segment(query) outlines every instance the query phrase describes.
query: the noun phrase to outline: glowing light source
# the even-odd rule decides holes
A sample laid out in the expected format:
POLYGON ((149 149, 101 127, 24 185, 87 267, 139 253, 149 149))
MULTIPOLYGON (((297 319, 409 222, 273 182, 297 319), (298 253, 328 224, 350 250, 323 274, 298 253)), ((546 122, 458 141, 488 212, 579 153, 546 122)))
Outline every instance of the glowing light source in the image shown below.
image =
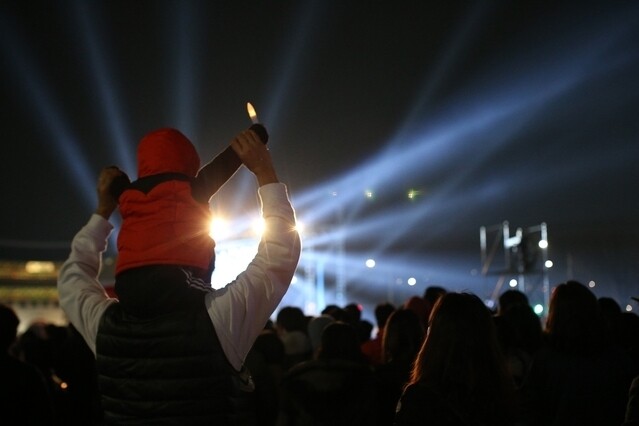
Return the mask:
POLYGON ((370 190, 366 190, 365 193, 366 198, 369 199, 373 199, 374 197, 374 193, 370 190))
POLYGON ((255 109, 251 103, 249 102, 247 102, 247 111, 249 116, 251 120, 254 124, 258 123, 257 115, 255 109))
POLYGON ((410 277, 407 281, 408 285, 410 286, 414 286, 417 282, 417 281, 414 277, 410 277))
POLYGON ((590 288, 594 288, 596 285, 595 281, 590 281, 588 284, 588 285, 590 288))
POLYGON ((252 226, 253 231, 257 236, 261 236, 264 232, 266 228, 266 226, 265 222, 263 218, 258 218, 253 221, 252 226))
POLYGON ((633 309, 631 305, 629 303, 626 307, 626 311, 629 312, 631 312, 633 309))
POLYGON ((370 258, 366 260, 365 265, 369 268, 374 268, 376 264, 375 260, 371 258, 370 258))
POLYGON ((224 219, 220 217, 215 217, 217 218, 212 219, 210 224, 209 231, 209 237, 217 239, 222 239, 228 235, 228 222, 224 219))
POLYGON ((30 274, 51 273, 55 271, 55 266, 53 262, 47 261, 28 261, 25 265, 25 271, 30 274))
POLYGON ((549 248, 548 247, 548 241, 543 239, 539 241, 538 246, 543 249, 549 248))
POLYGON ((417 198, 417 197, 420 193, 420 191, 414 189, 410 189, 407 193, 407 196, 409 200, 413 200, 417 198))
POLYGON ((554 264, 551 260, 546 260, 544 264, 546 268, 552 268, 554 264))
POLYGON ((516 279, 511 279, 509 283, 510 287, 514 288, 514 287, 518 286, 516 285, 518 284, 516 279))
POLYGON ((533 309, 534 309, 534 311, 537 315, 541 315, 543 313, 544 309, 543 305, 539 304, 536 304, 533 309))

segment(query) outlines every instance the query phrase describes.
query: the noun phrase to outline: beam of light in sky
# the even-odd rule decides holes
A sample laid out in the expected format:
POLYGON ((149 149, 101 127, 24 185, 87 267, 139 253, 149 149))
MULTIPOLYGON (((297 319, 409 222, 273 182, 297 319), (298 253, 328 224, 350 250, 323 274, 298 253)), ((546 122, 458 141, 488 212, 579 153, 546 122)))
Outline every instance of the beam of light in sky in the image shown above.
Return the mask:
POLYGON ((302 73, 300 63, 303 53, 309 51, 313 41, 309 30, 315 27, 314 22, 323 15, 320 9, 324 2, 313 0, 307 0, 300 3, 297 18, 292 20, 298 24, 294 26, 286 40, 290 40, 289 46, 284 49, 279 59, 273 62, 280 64, 272 68, 278 71, 272 82, 267 87, 271 88, 267 98, 269 102, 264 109, 262 116, 270 129, 277 130, 280 117, 279 113, 285 99, 290 99, 289 92, 290 86, 302 73))
MULTIPOLYGON (((290 44, 282 50, 283 54, 272 62, 279 64, 271 69, 278 70, 271 83, 267 85, 269 92, 265 98, 269 100, 265 105, 255 104, 258 116, 272 134, 277 134, 280 117, 280 110, 285 99, 290 99, 290 87, 302 73, 300 66, 301 57, 303 53, 309 51, 313 40, 308 31, 315 27, 314 22, 322 14, 319 9, 322 5, 322 1, 312 0, 300 2, 297 18, 292 21, 297 23, 291 31, 291 35, 283 39, 290 40, 290 44)), ((246 193, 249 187, 255 181, 249 173, 238 173, 235 177, 239 182, 239 193, 246 193)), ((236 197, 231 199, 236 209, 242 202, 241 197, 236 197)), ((269 145, 274 144, 273 140, 269 140, 269 145)))
POLYGON ((486 12, 487 2, 474 2, 465 16, 457 25, 457 29, 449 42, 441 50, 442 54, 440 59, 434 61, 434 67, 429 73, 422 86, 417 92, 418 94, 414 103, 389 144, 389 148, 401 143, 406 137, 412 125, 422 117, 422 112, 427 105, 433 95, 440 87, 452 68, 468 46, 472 36, 477 30, 482 17, 486 12))
POLYGON ((195 71, 201 68, 191 47, 200 43, 194 40, 194 35, 199 33, 199 20, 195 19, 198 14, 193 11, 193 2, 176 2, 173 7, 169 8, 170 18, 177 20, 177 25, 171 26, 175 31, 169 33, 167 42, 172 48, 172 54, 175 59, 174 65, 176 80, 173 99, 176 99, 174 114, 178 127, 186 134, 195 135, 195 121, 196 89, 200 84, 199 76, 195 71))
MULTIPOLYGON (((494 127, 503 126, 505 122, 513 123, 519 114, 535 100, 521 98, 517 100, 507 99, 499 104, 495 102, 490 109, 477 108, 473 111, 466 111, 464 115, 449 118, 427 134, 420 137, 414 137, 411 143, 402 148, 384 152, 377 158, 350 174, 334 180, 296 198, 296 204, 301 211, 312 206, 312 217, 304 219, 314 222, 335 213, 336 205, 328 201, 326 195, 336 188, 336 202, 349 209, 362 205, 367 200, 363 197, 364 185, 375 187, 394 183, 406 177, 408 170, 412 179, 422 180, 456 163, 466 156, 469 149, 476 150, 479 145, 475 137, 480 133, 495 131, 494 127)), ((481 149, 486 154, 497 148, 506 138, 494 137, 486 141, 482 140, 481 149)), ((509 133, 501 129, 503 134, 509 133)))
POLYGON ((87 159, 80 148, 80 144, 67 126, 65 118, 60 113, 61 109, 55 103, 44 84, 43 76, 39 73, 40 69, 27 54, 30 49, 20 37, 13 24, 0 15, 0 40, 2 52, 8 59, 3 62, 14 72, 16 82, 21 85, 26 93, 26 97, 34 109, 34 121, 41 122, 49 135, 44 144, 60 162, 62 171, 68 175, 72 187, 79 191, 82 198, 88 208, 93 208, 95 197, 95 180, 97 172, 89 169, 87 159))
POLYGON ((94 78, 94 84, 97 90, 97 100, 94 104, 102 108, 103 120, 108 133, 108 142, 112 143, 116 154, 116 164, 130 176, 135 176, 136 168, 133 154, 135 150, 132 137, 126 128, 122 114, 122 107, 116 84, 112 80, 113 72, 103 53, 107 51, 101 38, 96 33, 99 26, 94 18, 95 11, 90 6, 89 2, 74 2, 75 15, 80 27, 80 33, 76 39, 83 42, 87 55, 81 55, 88 58, 87 65, 87 75, 94 78))
MULTIPOLYGON (((506 76, 494 75, 495 84, 480 92, 467 91, 443 113, 423 124, 423 135, 412 137, 403 149, 394 148, 347 175, 336 179, 297 197, 295 203, 305 222, 312 223, 336 218, 340 210, 346 209, 354 216, 353 211, 367 203, 363 194, 365 187, 395 186, 410 169, 411 175, 419 180, 427 179, 438 171, 449 169, 456 171, 429 196, 429 200, 408 212, 401 209, 386 211, 372 218, 348 224, 347 238, 351 239, 377 233, 384 235, 376 247, 376 252, 408 235, 413 227, 444 217, 457 218, 473 204, 491 202, 486 198, 488 194, 500 198, 520 188, 525 187, 547 188, 558 180, 566 182, 580 179, 592 170, 578 170, 577 161, 571 166, 540 172, 523 168, 518 172, 491 182, 483 182, 489 186, 473 185, 469 189, 461 190, 461 185, 471 179, 474 172, 497 150, 534 126, 541 126, 553 117, 547 112, 561 102, 571 98, 584 85, 592 86, 598 79, 608 79, 637 57, 631 55, 610 53, 609 47, 629 30, 621 25, 616 34, 596 37, 580 49, 572 49, 571 56, 559 51, 540 70, 531 64, 519 64, 518 69, 531 70, 524 74, 506 76), (332 201, 328 194, 335 190, 337 194, 332 201)), ((337 229, 312 238, 311 244, 322 244, 337 236, 337 229)), ((453 220, 434 229, 433 236, 448 233, 457 221, 453 220)), ((602 161, 603 156, 589 161, 602 161)), ((618 156, 610 154, 611 162, 618 156)), ((618 163, 607 167, 614 168, 618 163)))

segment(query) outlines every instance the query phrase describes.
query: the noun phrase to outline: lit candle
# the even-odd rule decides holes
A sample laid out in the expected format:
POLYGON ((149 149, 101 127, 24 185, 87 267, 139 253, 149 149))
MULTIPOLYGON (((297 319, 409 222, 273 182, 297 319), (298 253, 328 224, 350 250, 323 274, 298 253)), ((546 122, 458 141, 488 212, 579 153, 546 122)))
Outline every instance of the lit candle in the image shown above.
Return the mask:
POLYGON ((250 102, 247 102, 247 111, 252 123, 257 124, 259 121, 255 110, 253 106, 250 102))

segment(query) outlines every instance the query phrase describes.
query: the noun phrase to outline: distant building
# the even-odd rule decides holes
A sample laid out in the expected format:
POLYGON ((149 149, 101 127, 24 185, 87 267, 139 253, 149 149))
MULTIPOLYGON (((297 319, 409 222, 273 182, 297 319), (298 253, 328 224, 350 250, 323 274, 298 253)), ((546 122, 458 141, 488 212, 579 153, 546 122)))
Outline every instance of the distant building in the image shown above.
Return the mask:
MULTIPOLYGON (((59 325, 66 325, 68 321, 64 313, 60 308, 58 294, 56 285, 58 274, 63 262, 46 260, 28 261, 0 260, 0 303, 11 306, 16 312, 21 322, 18 330, 20 334, 36 321, 43 321, 59 325)), ((115 258, 105 258, 101 272, 100 279, 108 293, 112 293, 112 284, 114 280, 115 258)))

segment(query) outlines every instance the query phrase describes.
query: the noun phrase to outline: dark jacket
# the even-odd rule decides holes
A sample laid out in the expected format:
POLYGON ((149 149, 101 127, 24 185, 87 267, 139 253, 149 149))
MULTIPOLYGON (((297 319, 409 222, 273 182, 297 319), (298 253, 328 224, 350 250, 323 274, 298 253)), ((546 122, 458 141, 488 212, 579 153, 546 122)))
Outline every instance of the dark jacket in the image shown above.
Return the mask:
POLYGON ((614 347, 606 348, 596 353, 585 355, 568 354, 545 346, 535 356, 527 379, 522 388, 526 425, 536 426, 551 425, 577 425, 581 426, 618 425, 623 424, 629 387, 637 370, 626 354, 614 347))
POLYGON ((377 387, 375 378, 368 365, 340 360, 312 360, 296 365, 286 375, 283 381, 284 399, 283 403, 286 420, 286 424, 291 426, 310 425, 346 425, 350 426, 361 425, 371 426, 376 424, 376 409, 377 387))
POLYGON ((247 418, 237 418, 238 412, 248 418, 252 411, 241 405, 244 400, 239 377, 227 361, 204 306, 199 309, 178 311, 148 319, 139 318, 125 313, 118 302, 107 309, 101 319, 96 344, 98 374, 106 425, 114 424, 123 425, 209 425, 246 424, 247 418))

